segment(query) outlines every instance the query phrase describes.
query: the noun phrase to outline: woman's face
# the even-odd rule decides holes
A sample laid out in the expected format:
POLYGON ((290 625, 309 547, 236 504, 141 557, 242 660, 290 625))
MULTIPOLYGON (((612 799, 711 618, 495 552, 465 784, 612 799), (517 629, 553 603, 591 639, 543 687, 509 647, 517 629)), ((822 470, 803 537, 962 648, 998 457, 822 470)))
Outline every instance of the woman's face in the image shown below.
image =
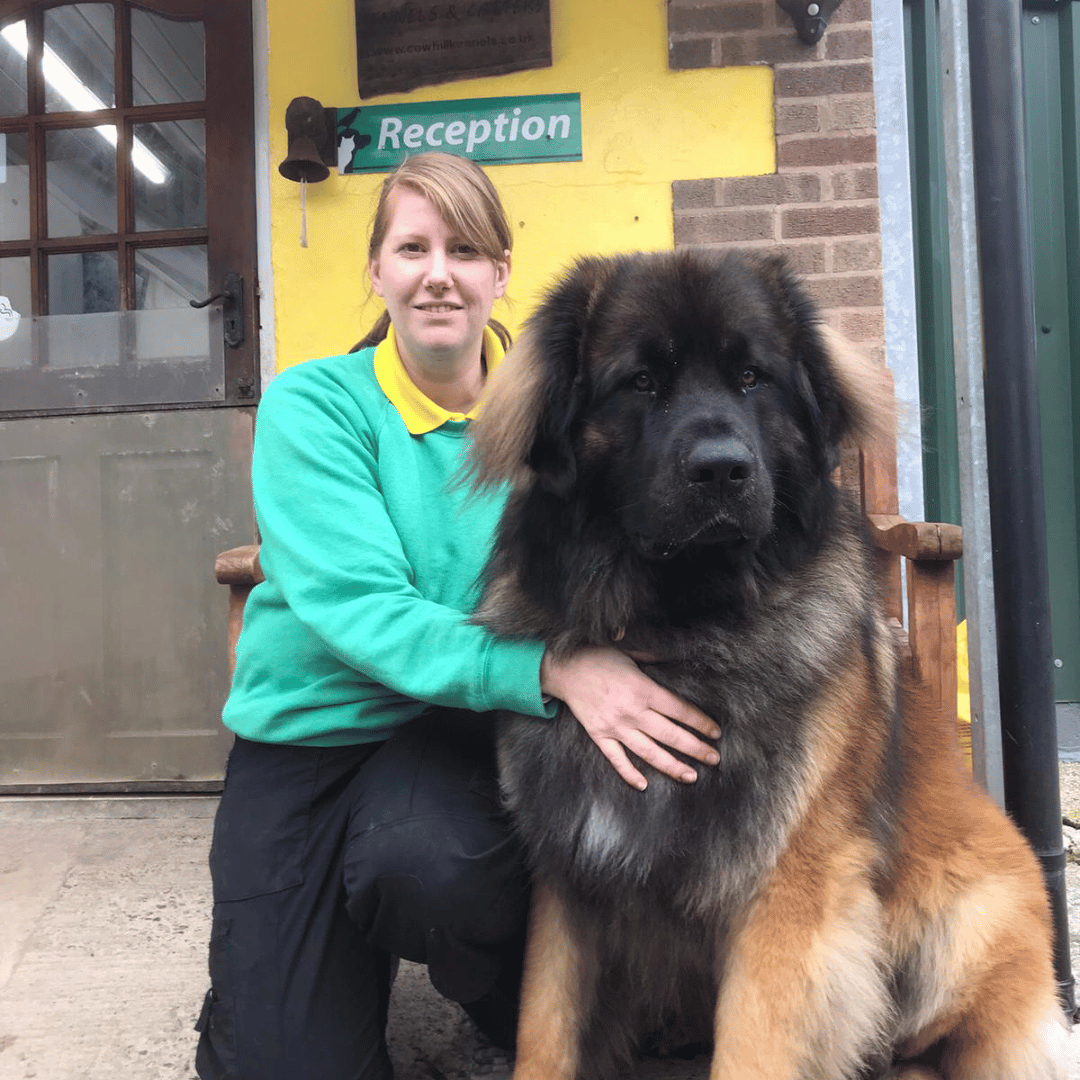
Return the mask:
POLYGON ((480 357, 482 334, 496 299, 503 297, 510 268, 510 252, 505 252, 503 261, 495 262, 480 253, 466 238, 454 235, 428 199, 407 187, 398 187, 389 195, 390 220, 383 243, 368 265, 374 292, 385 301, 394 328, 403 362, 424 375, 445 378, 457 372, 464 374, 480 357))

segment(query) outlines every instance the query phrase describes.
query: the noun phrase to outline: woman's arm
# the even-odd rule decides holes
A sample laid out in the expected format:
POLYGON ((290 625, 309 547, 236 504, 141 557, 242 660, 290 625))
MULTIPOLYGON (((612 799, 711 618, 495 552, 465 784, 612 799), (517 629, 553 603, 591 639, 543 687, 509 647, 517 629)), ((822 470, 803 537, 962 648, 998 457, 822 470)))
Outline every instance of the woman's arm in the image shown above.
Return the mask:
POLYGON ((395 428, 392 439, 381 426, 400 422, 369 382, 349 389, 342 385, 342 364, 316 361, 282 373, 268 388, 258 414, 253 471, 256 510, 263 541, 261 557, 264 572, 289 609, 330 656, 380 686, 419 701, 485 711, 502 707, 541 717, 551 712, 542 703, 538 674, 543 645, 535 641, 506 641, 467 621, 468 594, 490 540, 489 532, 458 539, 461 561, 473 561, 465 570, 443 552, 450 542, 436 524, 449 516, 446 501, 431 509, 442 493, 440 481, 426 494, 400 482, 396 490, 397 522, 393 519, 380 481, 391 459, 412 453, 412 437, 395 428), (400 528, 422 530, 409 538, 421 561, 430 550, 441 554, 452 588, 440 591, 458 595, 457 607, 432 600, 408 555, 400 528))

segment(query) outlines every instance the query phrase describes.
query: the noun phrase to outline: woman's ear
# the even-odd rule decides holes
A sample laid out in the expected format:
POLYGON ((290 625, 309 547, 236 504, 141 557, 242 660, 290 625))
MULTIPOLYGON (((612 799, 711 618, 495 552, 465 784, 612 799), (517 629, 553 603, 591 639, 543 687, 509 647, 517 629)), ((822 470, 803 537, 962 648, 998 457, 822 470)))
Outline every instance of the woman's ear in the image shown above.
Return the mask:
POLYGON ((381 279, 379 273, 379 264, 377 258, 369 258, 367 267, 372 286, 372 291, 381 298, 384 296, 381 286, 381 279))
POLYGON ((505 249, 503 255, 503 260, 495 264, 496 275, 495 288, 495 299, 501 298, 505 295, 506 289, 512 266, 511 252, 505 249))

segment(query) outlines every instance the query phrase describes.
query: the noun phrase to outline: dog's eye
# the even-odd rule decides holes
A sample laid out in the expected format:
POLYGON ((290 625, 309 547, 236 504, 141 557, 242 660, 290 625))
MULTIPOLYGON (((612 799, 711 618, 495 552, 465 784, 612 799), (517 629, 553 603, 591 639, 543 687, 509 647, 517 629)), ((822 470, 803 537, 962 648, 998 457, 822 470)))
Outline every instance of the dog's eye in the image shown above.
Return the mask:
POLYGON ((638 391, 644 393, 648 393, 653 391, 655 387, 653 380, 649 373, 643 370, 635 374, 632 381, 634 388, 638 391))
POLYGON ((742 372, 740 378, 740 384, 743 389, 749 389, 757 386, 761 377, 761 373, 756 367, 747 367, 742 372))

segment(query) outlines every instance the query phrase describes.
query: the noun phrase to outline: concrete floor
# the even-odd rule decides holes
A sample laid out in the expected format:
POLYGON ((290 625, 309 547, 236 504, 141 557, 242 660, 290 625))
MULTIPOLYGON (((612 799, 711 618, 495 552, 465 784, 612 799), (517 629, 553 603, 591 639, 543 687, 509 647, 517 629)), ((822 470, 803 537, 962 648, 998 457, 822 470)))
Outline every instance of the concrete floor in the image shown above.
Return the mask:
MULTIPOLYGON (((193 1080, 194 1033, 192 1028, 207 985, 206 954, 210 907, 206 861, 215 800, 170 798, 53 800, 0 798, 0 1080, 193 1080)), ((460 1011, 434 994, 422 969, 404 963, 395 988, 389 1036, 398 1080, 447 1080, 459 1061, 460 1011)), ((707 1061, 650 1063, 639 1075, 650 1080, 705 1080, 707 1061)), ((1073 969, 1080 982, 1080 864, 1070 862, 1068 876, 1073 969)), ((1080 821, 1080 764, 1062 764, 1062 807, 1067 815, 1080 821)), ((1080 1033, 1070 1043, 1069 1080, 1080 1080, 1080 1033)))

